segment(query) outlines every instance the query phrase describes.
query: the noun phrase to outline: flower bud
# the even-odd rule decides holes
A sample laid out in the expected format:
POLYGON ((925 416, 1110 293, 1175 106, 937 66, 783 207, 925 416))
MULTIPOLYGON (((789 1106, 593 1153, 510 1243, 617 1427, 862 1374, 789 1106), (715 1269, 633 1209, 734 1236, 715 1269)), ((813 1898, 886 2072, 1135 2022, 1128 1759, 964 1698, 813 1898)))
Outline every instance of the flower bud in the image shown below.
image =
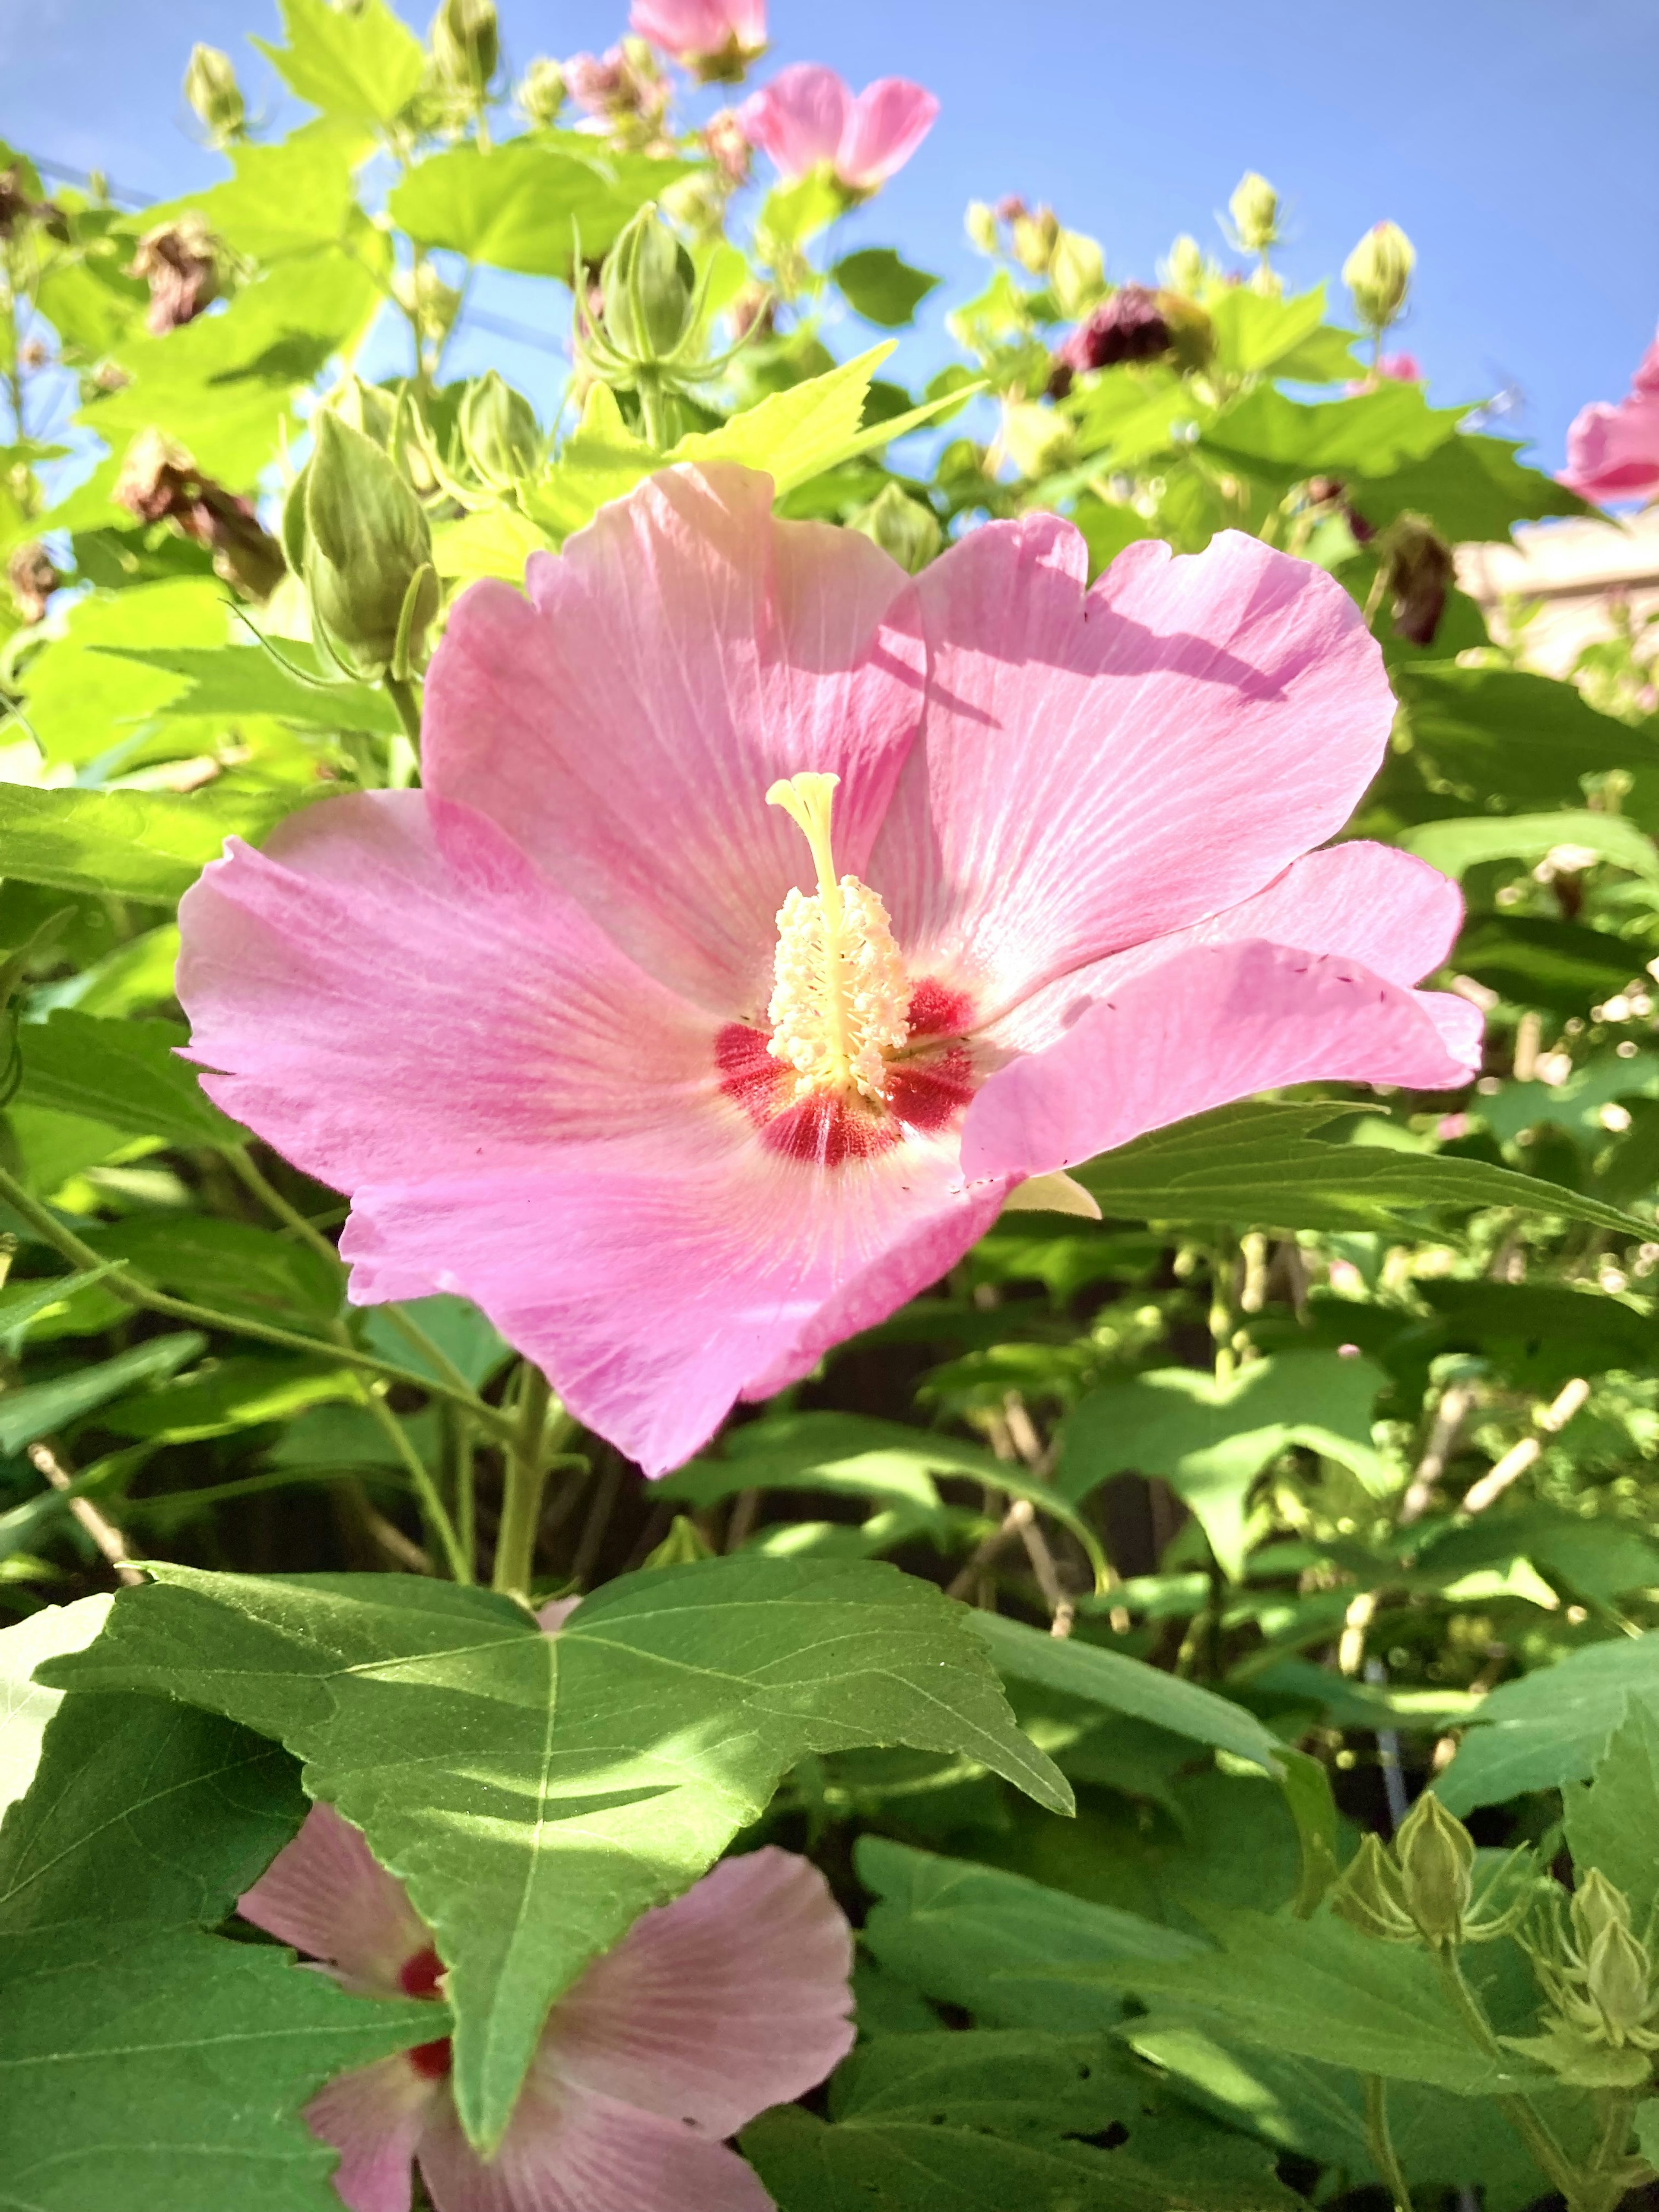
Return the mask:
POLYGON ((1597 1869, 1591 1869, 1578 1884, 1571 1898, 1571 1909, 1572 1923, 1581 1953, 1587 1957, 1597 1939, 1611 1924, 1630 1929, 1630 1907, 1627 1897, 1597 1869))
POLYGON ((752 164, 752 148, 735 109, 728 106, 717 111, 700 133, 703 145, 722 179, 732 187, 747 181, 752 164))
POLYGON ((645 1571, 693 1565, 717 1555, 690 1516, 678 1513, 674 1516, 668 1534, 641 1563, 645 1571))
POLYGON ((1100 297, 1105 288, 1103 254, 1098 242, 1085 234, 1062 228, 1054 246, 1048 270, 1048 287, 1061 316, 1071 321, 1084 314, 1100 297))
POLYGON ((1009 401, 1004 404, 1000 442, 1021 476, 1030 481, 1036 480, 1065 465, 1072 459, 1075 441, 1075 427, 1066 416, 1035 402, 1009 401))
POLYGON ((875 500, 850 519, 848 526, 870 538, 910 574, 919 574, 942 550, 943 532, 933 510, 904 493, 896 483, 889 483, 875 500))
POLYGON ((1043 275, 1047 270, 1060 234, 1060 224, 1052 209, 1045 206, 1030 213, 1022 209, 1011 222, 1011 241, 1015 258, 1033 275, 1043 275))
POLYGON ((1256 172, 1247 172, 1230 198, 1229 210, 1236 234, 1243 249, 1263 253, 1278 241, 1279 206, 1275 188, 1256 172))
POLYGON ((199 42, 192 47, 184 82, 185 97, 217 148, 244 136, 245 105, 231 59, 223 51, 199 42))
POLYGON ((565 76, 558 63, 549 58, 540 57, 532 60, 515 89, 514 100, 519 112, 532 128, 546 128, 555 124, 566 100, 565 76))
POLYGON ((493 370, 468 386, 459 408, 458 425, 463 449, 477 476, 489 488, 502 492, 538 469, 544 445, 531 404, 493 370))
POLYGON ((199 213, 187 211, 173 222, 152 229, 141 239, 128 272, 148 283, 151 296, 145 326, 155 335, 164 335, 191 320, 220 295, 221 280, 216 242, 199 213))
POLYGON ((1406 234, 1394 222, 1384 221, 1370 229, 1343 264, 1342 276, 1352 293, 1358 314, 1369 329, 1379 332, 1397 319, 1405 302, 1416 258, 1414 250, 1406 234))
POLYGON ((1330 1892, 1331 1909, 1340 1917, 1368 1936, 1382 1941, 1415 1942, 1419 1930, 1407 1910, 1400 1869, 1376 1834, 1366 1833, 1358 1853, 1330 1892))
POLYGON ((426 516, 413 490, 391 459, 368 438, 325 408, 314 417, 315 452, 289 496, 283 520, 284 544, 306 586, 315 639, 348 674, 371 682, 388 674, 403 678, 420 665, 426 631, 438 612, 440 596, 426 516))
POLYGON ((36 204, 29 188, 29 179, 21 163, 14 161, 0 175, 0 240, 10 240, 20 223, 33 215, 36 204))
POLYGON ((1651 1963, 1646 1950, 1625 1925, 1613 1919, 1602 1927, 1595 1938, 1586 1960, 1586 1988, 1604 2023, 1607 2039, 1620 2046, 1647 2027, 1651 2008, 1651 1963))
POLYGON ((459 310, 461 296, 459 290, 446 283, 430 261, 422 259, 414 270, 395 270, 392 279, 392 295, 423 338, 441 340, 447 333, 459 310))
POLYGON ((495 0, 444 0, 431 24, 430 40, 434 60, 441 80, 453 90, 481 98, 495 75, 499 59, 499 33, 495 0))
POLYGON ((1406 1909, 1421 1934, 1431 1945, 1442 1948, 1459 1942, 1471 1897, 1474 1844, 1468 1832, 1431 1791, 1419 1797, 1397 1832, 1395 1846, 1406 1909))
POLYGON ((380 386, 365 384, 355 374, 348 374, 331 390, 325 404, 347 423, 386 450, 391 449, 396 428, 399 404, 398 395, 380 386))
POLYGON ((969 203, 964 216, 964 228, 970 242, 982 255, 994 256, 999 250, 999 228, 995 210, 987 203, 976 200, 969 203))
POLYGON ((1206 283, 1208 271, 1203 252, 1196 240, 1189 234, 1182 234, 1174 240, 1163 266, 1168 286, 1173 291, 1194 298, 1206 283))
POLYGON ((690 257, 653 204, 647 204, 628 224, 606 257, 602 276, 603 311, 606 336, 619 352, 641 363, 662 362, 675 353, 685 337, 696 295, 696 273, 690 257))

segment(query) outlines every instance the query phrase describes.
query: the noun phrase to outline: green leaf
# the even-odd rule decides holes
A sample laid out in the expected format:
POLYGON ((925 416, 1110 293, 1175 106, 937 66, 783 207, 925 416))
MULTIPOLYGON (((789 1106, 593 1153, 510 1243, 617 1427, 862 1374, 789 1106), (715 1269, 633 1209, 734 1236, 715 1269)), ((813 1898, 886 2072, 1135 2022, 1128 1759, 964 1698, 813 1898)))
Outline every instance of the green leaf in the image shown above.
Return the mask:
POLYGON ((855 313, 882 328, 897 329, 910 325, 921 303, 942 280, 909 265, 891 248, 866 248, 843 257, 830 266, 830 275, 855 313))
POLYGON ((1200 450, 1267 483, 1285 486, 1315 475, 1382 475, 1443 447, 1462 415, 1459 410, 1431 410, 1418 386, 1386 380, 1372 391, 1347 398, 1308 404, 1291 401, 1268 385, 1259 386, 1224 410, 1202 433, 1200 450))
POLYGON ((1073 1638, 1058 1639, 1002 1615, 976 1609, 969 1617, 1004 1679, 1028 1682, 1142 1720, 1180 1736, 1223 1750, 1259 1765, 1277 1780, 1284 1778, 1286 1747, 1251 1712, 1214 1692, 1137 1659, 1073 1638))
POLYGON ((1470 668, 1417 662, 1401 666, 1395 678, 1414 742, 1443 777, 1481 792, 1501 791, 1506 802, 1520 807, 1577 802, 1581 777, 1616 767, 1650 769, 1659 764, 1659 746, 1651 732, 1595 711, 1573 684, 1517 670, 1470 668))
POLYGON ((1025 2032, 927 2033, 882 2037, 858 2050, 836 2075, 830 2092, 833 2125, 793 2106, 767 2113, 744 2132, 742 2145, 784 2212, 986 2212, 992 2207, 1039 2212, 1257 2212, 1302 2203, 1274 2179, 1272 2152, 1167 2097, 1103 2037, 1025 2032))
MULTIPOLYGON (((0 1335, 10 1336, 27 1331, 31 1322, 52 1315, 107 1278, 114 1271, 111 1266, 53 1277, 9 1281, 0 1291, 0 1335)), ((123 1311, 130 1310, 123 1301, 114 1301, 123 1311)))
MULTIPOLYGON (((177 1294, 219 1308, 275 1322, 326 1323, 338 1313, 342 1298, 342 1271, 306 1244, 247 1224, 195 1214, 185 1216, 142 1216, 85 1231, 83 1240, 102 1256, 130 1261, 137 1272, 177 1294)), ((9 1317, 0 1304, 0 1328, 9 1317)))
POLYGON ((1635 1698, 1659 1699, 1659 1634, 1590 1644, 1496 1689, 1485 1698, 1449 1766, 1436 1783, 1436 1791, 1449 1809, 1460 1814, 1529 1791, 1551 1789, 1589 1778, 1635 1698))
POLYGON ((958 2005, 989 2025, 1048 2027, 1059 2018, 1080 2029, 1111 2027, 1121 2016, 1122 2006, 1115 1987, 1079 1981, 1079 1970, 1107 1964, 1139 1971, 1150 1961, 1176 1961, 1205 1954, 1196 1939, 1136 1915, 1048 1887, 1018 1875, 935 1855, 867 1833, 854 1847, 858 1878, 877 1898, 862 1932, 862 1942, 878 1962, 934 1999, 958 2005))
POLYGON ((1422 2081, 1470 2097, 1513 2094, 1547 2084, 1550 2077, 1516 2059, 1490 2057, 1471 2040, 1426 1952, 1370 1938, 1328 1913, 1305 1921, 1194 1903, 1194 1911, 1218 1936, 1222 1948, 1176 1960, 1093 1964, 1078 1978, 1176 1999, 1206 2024, 1272 2050, 1402 2080, 1422 2081))
POLYGON ((76 1368, 50 1380, 28 1383, 0 1394, 0 1455, 13 1455, 40 1437, 66 1428, 142 1383, 152 1383, 168 1377, 204 1349, 206 1339, 196 1332, 182 1332, 155 1338, 103 1362, 76 1368))
POLYGON ((695 170, 692 163, 610 151, 600 143, 571 132, 538 132, 483 151, 471 143, 428 156, 411 167, 389 195, 388 209, 395 222, 423 246, 449 249, 488 266, 568 281, 577 242, 585 259, 603 255, 640 207, 695 170))
POLYGON ((845 198, 827 169, 820 166, 789 184, 774 186, 763 202, 757 221, 757 239, 763 255, 769 256, 774 246, 799 246, 823 231, 846 212, 845 198))
MULTIPOLYGON (((513 1355, 510 1348, 480 1309, 458 1296, 444 1293, 405 1302, 401 1309, 475 1389, 483 1387, 513 1355)), ((396 1364, 436 1379, 440 1370, 382 1310, 373 1309, 366 1314, 362 1334, 368 1347, 396 1364)))
POLYGON ((1565 1832, 1578 1881, 1594 1866, 1629 1898, 1633 1925, 1639 1935, 1649 1928, 1659 1903, 1659 1697, 1632 1697, 1625 1720, 1608 1741, 1588 1787, 1570 1783, 1564 1790, 1565 1832))
MULTIPOLYGON (((482 576, 491 576, 522 586, 528 559, 535 552, 550 550, 548 533, 513 507, 497 506, 438 525, 433 532, 433 560, 440 575, 465 584, 482 576)), ((616 402, 606 386, 594 386, 594 396, 603 390, 614 410, 616 402)))
POLYGON ((225 839, 233 834, 256 843, 295 807, 292 793, 220 783, 185 797, 167 793, 42 789, 20 785, 0 785, 0 876, 81 892, 109 893, 148 903, 173 904, 195 880, 206 863, 221 856, 225 839))
POLYGON ((1187 1223, 1228 1222, 1239 1226, 1341 1229, 1398 1228, 1417 1213, 1502 1206, 1530 1212, 1589 1220, 1626 1236, 1647 1237, 1649 1226, 1592 1198, 1474 1159, 1320 1141, 1311 1133, 1352 1108, 1329 1101, 1310 1104, 1248 1102, 1151 1133, 1075 1170, 1110 1218, 1187 1223))
POLYGON ((1364 519, 1379 530, 1407 510, 1426 514, 1450 543, 1471 543, 1506 539, 1515 521, 1593 514, 1596 511, 1552 477, 1517 462, 1517 444, 1480 435, 1458 433, 1427 455, 1370 480, 1357 478, 1347 486, 1350 502, 1364 519))
POLYGON ((65 1009, 54 1013, 44 1024, 28 1024, 19 1033, 24 1066, 18 1096, 26 1103, 99 1121, 180 1147, 234 1148, 246 1141, 246 1133, 208 1100, 194 1069, 177 1054, 190 1034, 183 1025, 162 1020, 106 1020, 65 1009))
POLYGON ((228 1434, 237 1430, 284 1420, 323 1403, 361 1401, 362 1386, 354 1370, 342 1367, 325 1352, 314 1358, 236 1355, 209 1363, 203 1371, 108 1407, 101 1422, 118 1435, 179 1443, 228 1434))
POLYGON ((261 263, 335 244, 345 237, 353 210, 352 155, 362 149, 356 137, 329 125, 312 125, 273 145, 242 144, 231 150, 234 179, 149 210, 133 222, 135 231, 176 219, 189 210, 198 212, 212 231, 242 254, 261 263))
POLYGON ((302 100, 331 115, 372 125, 392 121, 421 86, 427 61, 420 42, 381 0, 367 0, 352 12, 334 9, 323 0, 280 0, 288 46, 281 48, 257 37, 252 41, 271 61, 290 88, 302 100))
POLYGON ((1249 1491, 1265 1468, 1290 1445, 1304 1445, 1351 1468, 1374 1495, 1387 1495, 1395 1480, 1371 1442, 1371 1406, 1388 1378, 1369 1362, 1329 1352, 1306 1352, 1255 1361, 1225 1383, 1195 1368, 1175 1368, 1146 1372, 1089 1393, 1066 1418, 1056 1486, 1079 1503, 1110 1476, 1128 1470, 1167 1480, 1199 1519, 1224 1571, 1236 1582, 1243 1576, 1249 1491))
POLYGON ((1498 914, 1477 917, 1464 928, 1454 957, 1457 969, 1513 1003, 1549 1009, 1566 1018, 1583 1015, 1589 1007, 1621 991, 1631 981, 1637 965, 1632 945, 1608 932, 1545 916, 1521 916, 1498 914))
POLYGON ((395 1577, 229 1577, 157 1565, 158 1587, 124 1594, 95 1651, 66 1663, 60 1686, 147 1689, 220 1711, 283 1741, 307 1763, 307 1786, 364 1829, 380 1859, 404 1881, 450 1969, 458 2103, 471 2136, 486 2148, 500 2139, 550 2002, 647 1906, 685 1888, 765 1807, 781 1775, 806 1754, 877 1743, 965 1753, 1062 1812, 1072 1802, 1062 1777, 1013 1727, 988 1659, 955 1607, 930 1586, 868 1561, 825 1565, 738 1557, 622 1577, 588 1598, 555 1639, 513 1602, 485 1592, 395 1577))
MULTIPOLYGON (((337 679, 319 689, 291 677, 263 647, 216 645, 208 649, 186 645, 150 649, 123 644, 94 647, 93 651, 179 679, 148 711, 157 717, 203 716, 228 720, 266 714, 312 729, 363 731, 383 735, 396 734, 403 726, 383 690, 337 679)), ((285 660, 313 675, 319 675, 315 649, 302 641, 283 639, 279 647, 285 660)), ((143 592, 120 594, 123 600, 137 601, 143 592)), ((218 610, 222 629, 222 598, 218 610)))
POLYGON ((1659 2166, 1659 2100, 1647 2099, 1638 2105, 1633 2116, 1633 2123, 1638 2146, 1643 2157, 1651 2165, 1659 2166))
POLYGON ((1585 811, 1565 811, 1549 813, 1468 817, 1420 823, 1405 830, 1399 841, 1407 848, 1446 873, 1460 878, 1471 866, 1501 859, 1534 863, 1556 847, 1574 844, 1650 882, 1659 883, 1659 854, 1651 840, 1626 817, 1585 811))
MULTIPOLYGON (((1219 293, 1211 300, 1208 309, 1214 331, 1218 365, 1230 375, 1255 375, 1269 370, 1279 375, 1298 375, 1310 380, 1308 368, 1285 365, 1291 356, 1306 352, 1323 323, 1326 301, 1323 285, 1303 295, 1274 299, 1239 284, 1219 293)), ((1346 357, 1350 334, 1334 331, 1329 334, 1338 353, 1346 357)), ((1346 366, 1333 371, 1334 377, 1348 374, 1346 366)))
MULTIPOLYGON (((107 1594, 98 1594, 64 1606, 46 1607, 26 1620, 0 1630, 0 1815, 27 1791, 38 1766, 44 1731, 65 1694, 33 1683, 34 1670, 44 1660, 82 1650, 100 1632, 112 1600, 107 1594)), ((8 1847, 9 1826, 0 1835, 0 1853, 8 1847)))
POLYGON ((33 658, 25 672, 25 704, 29 726, 47 760, 83 768, 118 748, 142 741, 156 714, 180 700, 185 688, 171 671, 138 666, 124 653, 119 659, 98 648, 151 646, 163 639, 172 645, 207 648, 222 647, 227 623, 224 586, 215 579, 191 578, 146 584, 114 593, 92 592, 71 607, 64 633, 33 658))

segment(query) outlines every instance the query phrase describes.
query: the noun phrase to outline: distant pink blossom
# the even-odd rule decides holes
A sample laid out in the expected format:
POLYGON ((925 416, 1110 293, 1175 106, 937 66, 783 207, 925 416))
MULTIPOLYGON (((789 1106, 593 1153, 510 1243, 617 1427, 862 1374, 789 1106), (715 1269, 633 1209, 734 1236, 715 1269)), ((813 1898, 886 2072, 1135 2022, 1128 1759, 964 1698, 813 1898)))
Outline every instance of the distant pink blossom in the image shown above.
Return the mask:
POLYGON ((1460 1087, 1476 1060, 1480 1014, 1461 998, 1409 988, 1445 959, 1462 916, 1456 887, 1413 856, 1365 842, 1310 851, 1340 830, 1382 762, 1395 708, 1377 647, 1349 594, 1322 569, 1231 532, 1193 557, 1138 542, 1088 589, 1086 544, 1069 521, 1046 513, 976 529, 912 580, 862 533, 773 516, 769 478, 726 465, 663 471, 529 567, 525 593, 484 580, 459 599, 427 680, 422 789, 341 796, 291 815, 259 852, 234 841, 184 900, 179 989, 210 1095, 310 1174, 353 1197, 342 1246, 360 1303, 460 1291, 545 1370, 569 1411, 655 1474, 683 1462, 741 1398, 766 1398, 949 1272, 1022 1182, 1073 1166, 1149 1130, 1268 1088, 1318 1079, 1460 1087))
POLYGON ((1386 380, 1413 383, 1423 381, 1423 374, 1416 357, 1408 352, 1402 351, 1382 356, 1376 362, 1376 372, 1386 380))
POLYGON ((631 28, 705 81, 734 80, 764 51, 767 40, 766 0, 633 0, 629 20, 631 28))
POLYGON ((896 77, 877 80, 855 98, 844 81, 825 66, 791 64, 744 102, 738 113, 750 140, 770 156, 786 181, 793 181, 827 163, 843 188, 860 195, 872 192, 913 155, 939 112, 938 100, 919 85, 896 77))
MULTIPOLYGON (((341 2151, 334 2186, 351 2212, 409 2212, 415 2165, 437 2212, 769 2212, 773 2202, 750 2166, 724 2141, 764 2108, 793 2100, 825 2077, 851 2045, 851 1935, 821 1875, 807 1861, 768 1847, 722 1863, 676 1901, 647 1912, 556 2002, 498 2155, 486 2166, 464 2138, 450 2091, 451 2046, 443 2036, 335 2079, 312 2100, 304 2114, 313 2134, 341 2151)), ((320 1803, 239 1905, 244 1917, 328 1968, 352 1991, 372 1997, 437 1997, 445 1968, 399 1883, 377 1864, 360 1832, 320 1803)))
POLYGON ((1659 495, 1659 337, 1657 334, 1638 368, 1630 392, 1620 403, 1594 402, 1582 410, 1568 431, 1568 465, 1559 480, 1585 498, 1599 502, 1659 495))

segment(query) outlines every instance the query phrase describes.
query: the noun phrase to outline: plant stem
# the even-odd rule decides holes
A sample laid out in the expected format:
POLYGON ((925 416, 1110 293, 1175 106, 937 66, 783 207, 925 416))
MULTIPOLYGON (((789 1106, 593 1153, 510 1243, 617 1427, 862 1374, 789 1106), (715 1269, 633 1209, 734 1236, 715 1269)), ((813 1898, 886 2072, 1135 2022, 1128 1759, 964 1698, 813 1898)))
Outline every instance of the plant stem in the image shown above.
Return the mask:
POLYGON ((404 1428, 373 1386, 359 1377, 358 1387, 360 1399, 393 1446, 413 1485, 425 1519, 439 1540, 453 1578, 463 1585, 474 1580, 471 1559, 462 1547, 454 1525, 428 1469, 404 1428))
POLYGON ((335 1246, 300 1209, 291 1204, 259 1170, 243 1146, 230 1146, 220 1155, 240 1182, 263 1206, 337 1268, 343 1266, 335 1246))
MULTIPOLYGON (((1540 2170, 1572 2207, 1577 2203, 1579 2176, 1553 2135, 1523 2095, 1498 2095, 1495 2100, 1513 2129, 1520 2135, 1540 2170)), ((1455 1951, 1437 1947, 1434 1954, 1443 1982, 1471 2039, 1492 2060, 1502 2064, 1505 2057, 1479 1999, 1464 1976, 1455 1951)))
POLYGON ((1389 2129, 1386 2105, 1386 2082, 1380 2075, 1368 2075, 1364 2077, 1364 2109, 1367 2142, 1378 2174, 1393 2197, 1395 2212, 1413 2212, 1409 2186, 1399 2166, 1389 2129))
POLYGON ((172 1297, 155 1289, 121 1262, 113 1267, 62 1224, 9 1173, 0 1168, 0 1197, 46 1242, 77 1269, 100 1271, 112 1292, 134 1307, 198 1327, 312 1354, 324 1352, 347 1365, 458 1403, 493 1435, 505 1437, 512 1428, 507 1415, 469 1390, 461 1392, 438 1378, 386 1361, 350 1344, 307 1335, 172 1297))
POLYGON ((1231 1304, 1232 1279, 1237 1255, 1231 1243, 1218 1248, 1211 1258, 1211 1304, 1208 1320, 1214 1351, 1214 1375, 1218 1384, 1231 1381, 1237 1365, 1232 1341, 1236 1326, 1231 1304))
POLYGON ((422 724, 422 708, 413 680, 396 677, 388 673, 382 679, 383 688, 395 706, 404 732, 419 758, 422 724))
POLYGON ((551 1395, 547 1379, 532 1362, 521 1364, 515 1431, 507 1449, 502 1516, 497 1538, 491 1586, 497 1591, 528 1601, 542 1498, 548 1470, 546 1433, 551 1395))

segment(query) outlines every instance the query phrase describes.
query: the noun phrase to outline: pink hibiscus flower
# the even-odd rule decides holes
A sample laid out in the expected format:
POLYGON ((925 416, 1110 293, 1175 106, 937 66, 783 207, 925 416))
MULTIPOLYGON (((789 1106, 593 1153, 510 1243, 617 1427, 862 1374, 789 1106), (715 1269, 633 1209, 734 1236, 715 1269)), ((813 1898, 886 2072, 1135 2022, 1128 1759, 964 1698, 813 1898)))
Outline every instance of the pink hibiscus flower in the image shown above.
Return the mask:
POLYGON ((1585 498, 1597 502, 1659 495, 1659 336, 1656 336, 1637 370, 1630 392, 1617 404, 1595 401, 1581 410, 1568 431, 1568 467, 1561 472, 1560 481, 1585 498))
POLYGON ((631 28, 704 81, 734 80, 766 49, 766 0, 634 0, 629 19, 631 28))
MULTIPOLYGON (((556 2002, 498 2155, 487 2166, 464 2138, 449 2088, 450 2044, 443 2037, 337 2078, 313 2097, 304 2114, 313 2134, 342 2152, 334 2185, 351 2212, 409 2212, 415 2164, 437 2212, 767 2212, 773 2202, 750 2166, 724 2141, 769 2106, 792 2100, 830 2073, 851 2045, 851 1935, 819 1872, 806 1861, 769 1847, 721 1863, 675 1902, 647 1912, 556 2002)), ((329 1968, 350 1990, 367 1996, 436 1997, 445 1970, 400 1884, 375 1863, 361 1832, 322 1803, 239 1905, 244 1917, 329 1968)))
POLYGON ((768 477, 726 466, 662 471, 527 570, 527 594, 485 580, 459 599, 428 678, 422 790, 345 795, 289 817, 260 852, 234 842, 184 900, 179 988, 210 1095, 311 1174, 353 1196, 342 1246, 360 1302, 461 1291, 544 1370, 572 1413, 656 1473, 696 1450, 738 1397, 769 1396, 947 1272, 1014 1191, 1160 1126, 1265 1089, 1321 1079, 1457 1087, 1474 1066, 1480 1016, 1461 998, 1409 988, 1446 957, 1462 915, 1455 886, 1400 850, 1360 842, 1309 852, 1341 827, 1382 762, 1395 708, 1378 649, 1344 589, 1320 569, 1231 532, 1195 557, 1138 543, 1087 590, 1085 540, 1048 514, 975 530, 913 580, 862 533, 773 517, 768 477))
POLYGON ((805 64, 790 65, 743 104, 738 116, 750 142, 769 154, 786 181, 793 181, 826 163, 846 191, 861 196, 872 192, 912 156, 939 111, 937 99, 915 82, 896 78, 878 79, 855 98, 844 81, 825 66, 805 64))

